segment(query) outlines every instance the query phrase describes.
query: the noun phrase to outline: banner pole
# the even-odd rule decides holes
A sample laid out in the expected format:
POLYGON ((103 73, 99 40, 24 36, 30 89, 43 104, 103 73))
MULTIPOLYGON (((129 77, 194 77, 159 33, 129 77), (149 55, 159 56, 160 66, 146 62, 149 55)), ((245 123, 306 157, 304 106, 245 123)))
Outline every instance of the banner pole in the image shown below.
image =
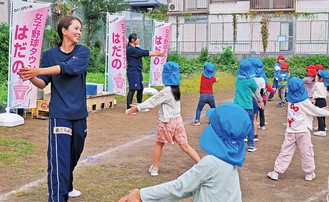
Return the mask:
POLYGON ((8 56, 8 76, 7 83, 8 81, 7 98, 7 103, 6 112, 9 113, 10 107, 9 109, 10 89, 9 91, 11 80, 10 81, 11 75, 11 70, 10 72, 11 66, 10 68, 11 60, 12 39, 12 34, 13 12, 12 13, 13 7, 13 0, 11 0, 10 3, 10 10, 9 27, 9 46, 8 51, 9 49, 8 56))
MULTIPOLYGON (((159 91, 154 88, 151 88, 152 74, 152 64, 151 65, 150 63, 149 78, 148 88, 144 88, 143 90, 143 94, 151 94, 153 95, 159 91)), ((155 52, 155 45, 154 43, 155 39, 154 32, 152 34, 152 51, 155 52)), ((152 27, 154 31, 155 28, 154 27, 155 21, 152 21, 152 27)), ((152 62, 153 60, 152 59, 156 56, 152 56, 150 61, 151 61, 151 64, 152 62)))
POLYGON ((107 87, 108 81, 108 48, 109 42, 108 44, 109 36, 109 12, 106 12, 106 42, 105 40, 106 44, 105 55, 106 55, 105 60, 105 84, 104 89, 106 93, 108 90, 108 85, 107 87))
POLYGON ((9 88, 11 87, 10 83, 11 83, 10 77, 11 73, 11 66, 10 68, 11 61, 10 63, 11 57, 12 38, 12 34, 13 14, 13 0, 11 0, 10 3, 10 9, 9 28, 9 44, 8 63, 8 78, 7 83, 8 81, 7 98, 7 103, 6 112, 0 114, 0 126, 4 126, 11 127, 21 125, 25 124, 24 123, 24 118, 19 115, 15 113, 10 113, 9 102, 9 98, 10 92, 9 88))

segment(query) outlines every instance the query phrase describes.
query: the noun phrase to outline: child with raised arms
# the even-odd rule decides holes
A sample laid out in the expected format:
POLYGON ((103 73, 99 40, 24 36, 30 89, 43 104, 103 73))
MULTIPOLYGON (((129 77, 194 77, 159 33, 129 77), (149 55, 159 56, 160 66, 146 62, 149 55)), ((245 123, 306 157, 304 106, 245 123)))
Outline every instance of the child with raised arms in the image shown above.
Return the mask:
POLYGON ((180 100, 181 94, 179 86, 180 84, 180 75, 179 70, 180 68, 178 64, 172 61, 169 61, 164 64, 162 75, 162 80, 164 85, 165 85, 163 89, 151 97, 140 104, 132 104, 130 109, 125 112, 128 114, 134 114, 145 109, 152 108, 159 106, 159 118, 157 122, 156 138, 156 142, 154 147, 153 162, 149 169, 150 174, 157 177, 159 168, 159 162, 162 154, 162 150, 165 143, 175 144, 174 143, 179 144, 180 148, 192 158, 196 163, 200 161, 200 158, 196 151, 188 144, 187 137, 182 117, 180 113, 181 109, 180 104, 180 100))

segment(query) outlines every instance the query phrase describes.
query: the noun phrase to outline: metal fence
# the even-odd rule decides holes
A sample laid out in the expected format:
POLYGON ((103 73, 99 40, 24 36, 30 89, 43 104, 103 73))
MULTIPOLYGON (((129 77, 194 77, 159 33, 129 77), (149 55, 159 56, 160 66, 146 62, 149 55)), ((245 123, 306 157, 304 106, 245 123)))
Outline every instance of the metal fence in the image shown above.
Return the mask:
MULTIPOLYGON (((176 41, 170 41, 170 47, 171 51, 177 51, 178 53, 182 53, 191 54, 200 53, 202 49, 206 48, 210 54, 215 54, 221 52, 226 48, 231 47, 234 53, 239 54, 248 54, 253 51, 259 54, 263 52, 263 41, 235 41, 237 42, 229 41, 222 42, 214 41, 178 41, 176 44, 176 41)), ((317 54, 328 54, 329 50, 329 45, 327 40, 300 40, 293 42, 294 48, 290 51, 284 51, 285 53, 292 54, 300 55, 317 54)), ((276 40, 272 40, 268 42, 267 51, 265 51, 269 54, 283 52, 280 48, 280 43, 276 40)))
MULTIPOLYGON (((260 23, 261 18, 247 19, 240 18, 237 23, 238 35, 236 41, 233 41, 232 24, 232 15, 220 16, 210 15, 201 17, 197 15, 183 19, 177 24, 173 21, 170 45, 170 51, 176 51, 180 54, 191 55, 198 55, 204 48, 208 49, 209 54, 215 54, 223 51, 223 48, 231 47, 235 54, 241 55, 248 54, 251 52, 255 52, 259 54, 269 55, 281 53, 289 55, 329 54, 329 14, 324 13, 320 14, 314 14, 312 18, 306 18, 302 19, 293 16, 273 17, 269 25, 270 26, 276 27, 276 31, 270 28, 270 35, 265 54, 263 50, 263 43, 260 36, 260 23), (287 30, 284 32, 286 39, 282 41, 276 37, 282 34, 282 30, 287 30), (198 21, 198 19, 203 19, 203 21, 198 21)), ((126 17, 127 36, 133 32, 139 34, 141 39, 141 48, 152 50, 152 39, 154 31, 154 20, 145 18, 143 14, 139 13, 123 12, 126 17)))

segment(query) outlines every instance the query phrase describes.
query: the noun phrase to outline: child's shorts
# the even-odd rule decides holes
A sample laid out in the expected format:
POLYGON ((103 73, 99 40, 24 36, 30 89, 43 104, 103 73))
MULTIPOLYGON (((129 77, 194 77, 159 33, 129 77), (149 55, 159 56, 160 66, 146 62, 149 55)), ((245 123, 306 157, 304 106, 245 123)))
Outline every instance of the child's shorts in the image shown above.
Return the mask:
POLYGON ((174 144, 175 142, 178 144, 183 144, 187 143, 187 137, 183 121, 181 115, 177 117, 172 119, 168 122, 165 123, 159 120, 157 122, 157 140, 158 142, 174 144))
POLYGON ((259 111, 259 107, 258 103, 254 100, 253 101, 253 114, 255 115, 256 114, 257 115, 259 111))

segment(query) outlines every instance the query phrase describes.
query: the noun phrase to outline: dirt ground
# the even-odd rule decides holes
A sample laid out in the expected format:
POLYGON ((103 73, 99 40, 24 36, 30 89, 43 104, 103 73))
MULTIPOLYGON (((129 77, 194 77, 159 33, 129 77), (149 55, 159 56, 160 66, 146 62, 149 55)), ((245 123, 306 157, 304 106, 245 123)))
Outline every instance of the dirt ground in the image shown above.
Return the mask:
MULTIPOLYGON (((243 198, 244 202, 265 201, 326 201, 328 190, 329 160, 329 137, 311 137, 314 145, 316 166, 316 180, 309 182, 304 180, 304 175, 301 166, 299 151, 297 151, 290 166, 286 172, 280 176, 278 181, 271 181, 266 174, 273 169, 274 162, 279 152, 284 136, 286 113, 286 108, 279 108, 275 105, 279 102, 276 96, 273 101, 267 103, 266 114, 266 130, 258 132, 260 141, 256 144, 258 151, 246 154, 245 163, 239 170, 243 198)), ((88 135, 84 151, 76 172, 77 176, 75 183, 82 192, 82 196, 76 199, 70 199, 70 201, 92 201, 88 196, 86 186, 97 184, 106 186, 107 181, 112 180, 110 176, 102 176, 96 180, 89 176, 84 175, 85 171, 89 165, 101 165, 109 170, 125 163, 126 166, 135 165, 129 173, 124 173, 125 177, 133 176, 145 179, 156 179, 148 174, 147 170, 152 161, 152 155, 155 138, 154 134, 157 115, 157 108, 147 112, 139 113, 135 116, 128 116, 124 114, 125 108, 125 103, 119 103, 113 108, 102 111, 90 113, 88 120, 88 135), (89 184, 79 184, 79 178, 91 179, 89 184)), ((0 183, 0 201, 39 201, 32 195, 22 196, 24 192, 41 189, 46 193, 46 185, 33 187, 34 183, 38 184, 38 180, 45 180, 46 170, 47 128, 48 124, 47 120, 34 119, 26 117, 24 125, 12 128, 0 127, 0 134, 5 136, 18 137, 31 141, 34 145, 34 151, 22 159, 20 163, 10 166, 0 167, 1 178, 0 183), (18 189, 23 187, 23 191, 18 189)), ((165 181, 174 179, 193 165, 192 160, 175 145, 166 145, 160 162, 159 181, 165 181)), ((196 149, 200 156, 206 155, 200 148, 198 142, 201 132, 208 122, 204 112, 207 107, 202 111, 201 126, 191 126, 190 123, 194 117, 199 95, 182 95, 182 114, 188 135, 189 144, 196 149)), ((220 92, 215 94, 217 104, 233 100, 234 89, 230 92, 220 92)), ((46 195, 43 201, 47 200, 46 195)), ((185 201, 192 201, 191 198, 185 201)))

